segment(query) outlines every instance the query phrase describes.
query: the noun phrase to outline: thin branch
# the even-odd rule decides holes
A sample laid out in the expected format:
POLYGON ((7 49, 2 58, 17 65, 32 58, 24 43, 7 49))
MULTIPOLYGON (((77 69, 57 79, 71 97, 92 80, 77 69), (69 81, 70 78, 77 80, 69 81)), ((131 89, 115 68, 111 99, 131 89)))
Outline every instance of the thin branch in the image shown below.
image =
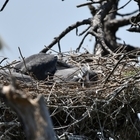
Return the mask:
POLYGON ((111 93, 108 94, 110 95, 106 98, 109 98, 105 104, 102 106, 104 107, 108 105, 110 101, 111 102, 120 92, 121 94, 121 91, 128 87, 128 85, 129 81, 126 81, 125 83, 117 88, 111 93))
POLYGON ((84 30, 84 31, 79 34, 79 36, 81 36, 88 31, 91 27, 91 25, 84 30))
POLYGON ((97 4, 102 2, 107 0, 100 0, 98 1, 94 1, 81 4, 76 6, 78 8, 89 5, 93 4, 97 4))
POLYGON ((78 37, 78 27, 76 27, 76 34, 78 37))
POLYGON ((52 43, 42 50, 39 52, 45 53, 51 48, 58 42, 58 39, 60 41, 64 36, 74 29, 82 25, 91 24, 91 19, 85 19, 85 20, 77 22, 74 24, 65 29, 59 36, 54 39, 52 43))
POLYGON ((109 14, 117 11, 122 9, 126 6, 132 1, 130 0, 128 2, 119 8, 115 10, 109 12, 109 14))
POLYGON ((93 4, 93 2, 89 2, 87 3, 82 4, 75 6, 78 8, 89 5, 93 4))
POLYGON ((130 32, 135 32, 140 33, 140 28, 130 28, 126 30, 130 32))
POLYGON ((130 13, 124 14, 117 13, 117 15, 122 17, 127 16, 133 15, 134 14, 138 12, 140 10, 136 10, 130 13))
POLYGON ((113 69, 106 78, 104 82, 103 86, 104 88, 104 86, 110 77, 112 75, 119 64, 125 57, 125 55, 122 55, 122 56, 116 64, 113 69))
MULTIPOLYGON (((58 45, 59 53, 61 53, 61 51, 60 40, 58 38, 58 45)), ((55 39, 57 39, 56 37, 55 39)))
MULTIPOLYGON (((112 75, 119 64, 124 58, 132 53, 134 53, 134 51, 130 51, 130 52, 123 54, 116 64, 113 69, 106 78, 104 82, 103 86, 104 88, 104 86, 110 77, 112 75)), ((126 46, 125 43, 124 45, 126 46)), ((137 51, 136 49, 135 51, 137 51)))
POLYGON ((8 58, 3 58, 0 62, 0 64, 5 60, 8 58))
POLYGON ((23 61, 25 67, 28 73, 29 73, 27 68, 25 60, 21 52, 20 47, 18 47, 19 51, 20 54, 23 61))
POLYGON ((90 32, 87 32, 80 43, 77 49, 76 48, 76 52, 80 52, 79 51, 84 41, 88 34, 90 34, 90 32))
POLYGON ((131 0, 128 1, 128 2, 116 10, 124 9, 123 8, 128 5, 131 1, 131 0))
POLYGON ((2 140, 4 136, 12 130, 15 126, 14 124, 13 126, 12 126, 8 129, 0 136, 0 140, 2 140))
POLYGON ((9 1, 10 0, 6 0, 1 9, 0 8, 0 12, 3 11, 3 10, 9 1))

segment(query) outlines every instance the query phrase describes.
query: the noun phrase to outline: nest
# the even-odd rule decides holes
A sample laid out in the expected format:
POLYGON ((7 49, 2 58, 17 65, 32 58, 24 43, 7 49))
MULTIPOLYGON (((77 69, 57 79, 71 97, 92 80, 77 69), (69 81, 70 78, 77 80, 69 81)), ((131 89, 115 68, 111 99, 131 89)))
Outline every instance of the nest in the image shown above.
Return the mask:
MULTIPOLYGON (((18 88, 26 92, 29 98, 36 98, 38 94, 42 94, 45 99, 46 105, 49 109, 51 118, 53 123, 56 134, 58 139, 76 139, 80 140, 107 139, 114 139, 125 140, 140 139, 139 133, 140 129, 139 119, 136 114, 140 112, 140 76, 139 67, 135 60, 128 58, 128 56, 121 57, 120 59, 115 59, 115 57, 95 57, 90 54, 83 53, 83 54, 77 56, 69 55, 69 64, 77 65, 87 63, 89 64, 92 70, 96 72, 98 76, 98 80, 86 83, 80 82, 63 82, 59 83, 52 81, 38 81, 29 84, 24 82, 18 82, 18 88)), ((10 109, 4 102, 1 98, 0 101, 0 126, 0 138, 3 140, 8 139, 10 140, 14 139, 22 140, 24 136, 22 125, 19 121, 15 112, 10 109)), ((11 81, 4 79, 0 81, 2 85, 8 85, 11 81)))

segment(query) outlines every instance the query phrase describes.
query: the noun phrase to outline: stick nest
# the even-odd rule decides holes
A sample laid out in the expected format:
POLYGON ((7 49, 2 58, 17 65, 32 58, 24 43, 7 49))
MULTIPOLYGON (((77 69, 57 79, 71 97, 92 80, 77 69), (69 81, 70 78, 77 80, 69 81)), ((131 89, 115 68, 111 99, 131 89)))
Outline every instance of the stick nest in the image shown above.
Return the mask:
MULTIPOLYGON (((74 82, 65 82, 57 83, 53 81, 37 81, 30 83, 22 82, 18 81, 18 89, 25 91, 29 98, 36 98, 39 94, 43 94, 45 99, 46 105, 49 109, 51 118, 53 122, 55 132, 56 132, 58 139, 81 139, 79 140, 87 139, 91 140, 96 139, 107 139, 111 138, 116 139, 138 139, 140 138, 139 134, 140 130, 139 120, 136 114, 140 112, 140 75, 139 68, 138 64, 127 56, 124 56, 119 59, 115 59, 115 57, 95 57, 90 54, 84 53, 80 55, 69 55, 69 63, 77 66, 88 63, 92 69, 96 72, 98 76, 98 80, 93 82, 86 83, 74 82)), ((19 140, 23 139, 24 135, 21 125, 16 115, 1 99, 0 102, 0 138, 3 140, 8 139, 13 140, 17 139, 19 140)), ((4 79, 0 81, 2 85, 6 85, 10 83, 9 79, 4 79)))

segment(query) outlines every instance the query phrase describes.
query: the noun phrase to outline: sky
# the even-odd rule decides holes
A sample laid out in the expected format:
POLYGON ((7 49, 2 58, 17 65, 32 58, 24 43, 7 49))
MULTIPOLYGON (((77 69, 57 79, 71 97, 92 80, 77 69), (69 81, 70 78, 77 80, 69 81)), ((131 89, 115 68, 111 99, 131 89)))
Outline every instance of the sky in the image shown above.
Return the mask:
MULTIPOLYGON (((40 51, 44 48, 44 45, 49 45, 53 41, 54 37, 56 37, 69 26, 77 22, 91 17, 91 15, 87 7, 76 8, 76 6, 83 3, 88 2, 85 0, 67 0, 63 1, 59 0, 28 0, 30 1, 24 0, 20 0, 18 1, 14 0, 10 0, 3 11, 0 14, 0 35, 6 44, 3 50, 0 51, 0 62, 4 57, 8 57, 7 62, 11 62, 15 60, 19 60, 20 55, 18 47, 20 47, 23 57, 27 57, 40 51)), ((75 50, 78 46, 82 38, 75 35, 75 29, 61 40, 61 46, 62 52, 65 51, 75 50)), ((121 38, 120 42, 124 41, 129 44, 136 46, 140 46, 139 38, 140 34, 136 33, 132 33, 125 30, 131 26, 129 26, 122 28, 118 31, 117 36, 121 38)), ((94 41, 94 37, 88 36, 85 41, 83 45, 89 51, 92 53, 93 49, 94 41), (92 41, 89 40, 92 39, 92 41)), ((118 12, 123 13, 131 12, 139 7, 137 5, 133 0, 126 7, 118 12)), ((79 28, 79 33, 83 31, 87 27, 85 26, 79 28)), ((126 3, 126 0, 121 0, 120 7, 126 3)), ((6 0, 0 0, 0 9, 5 1, 6 0)), ((58 47, 56 44, 52 49, 58 51, 58 47)))

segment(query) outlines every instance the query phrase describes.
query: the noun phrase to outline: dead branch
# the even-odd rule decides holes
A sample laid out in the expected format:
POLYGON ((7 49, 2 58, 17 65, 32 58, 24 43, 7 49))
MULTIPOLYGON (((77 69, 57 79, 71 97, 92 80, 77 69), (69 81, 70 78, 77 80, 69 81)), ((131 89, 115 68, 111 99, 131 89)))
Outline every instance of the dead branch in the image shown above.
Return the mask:
POLYGON ((39 52, 45 53, 51 48, 59 41, 68 33, 74 29, 82 25, 91 24, 91 20, 89 19, 85 19, 85 20, 77 22, 74 24, 65 29, 58 37, 55 37, 55 38, 51 44, 46 47, 42 50, 39 52))
MULTIPOLYGON (((92 20, 92 27, 90 31, 89 32, 95 32, 93 33, 94 35, 96 31, 97 36, 96 34, 97 37, 98 35, 98 39, 99 41, 102 45, 102 47, 113 55, 113 53, 111 49, 106 45, 104 38, 104 34, 102 24, 103 19, 105 18, 106 14, 108 14, 108 13, 111 9, 112 5, 112 1, 108 1, 110 2, 105 2, 100 8, 100 9, 95 15, 92 20)), ((76 50, 77 51, 79 51, 82 43, 81 42, 79 46, 76 50)), ((85 37, 84 35, 84 37, 82 41, 83 43, 83 40, 84 40, 87 35, 87 33, 85 37)))
POLYGON ((4 10, 5 7, 9 1, 10 0, 6 0, 1 9, 0 8, 0 12, 4 10))
POLYGON ((85 39, 90 33, 88 31, 84 36, 79 45, 77 49, 76 48, 76 52, 78 52, 82 45, 85 39))
POLYGON ((85 6, 87 6, 93 4, 98 4, 104 1, 107 1, 105 0, 101 0, 97 1, 94 1, 81 4, 76 6, 78 8, 85 6))
POLYGON ((140 10, 136 10, 134 11, 129 13, 123 14, 117 12, 117 15, 122 17, 127 16, 133 15, 134 14, 138 12, 140 10))
POLYGON ((134 27, 132 28, 127 29, 127 31, 131 32, 135 32, 140 33, 140 28, 135 27, 137 28, 134 27))
POLYGON ((105 85, 110 76, 111 76, 121 61, 121 59, 122 61, 125 56, 126 55, 124 55, 123 54, 116 64, 112 70, 106 78, 104 82, 104 86, 105 85))
POLYGON ((130 18, 124 18, 122 19, 116 19, 108 21, 108 23, 107 24, 113 27, 117 27, 118 28, 128 25, 130 25, 130 18))
POLYGON ((110 13, 120 10, 127 6, 131 1, 132 0, 129 0, 129 1, 119 8, 115 10, 108 12, 110 13))

